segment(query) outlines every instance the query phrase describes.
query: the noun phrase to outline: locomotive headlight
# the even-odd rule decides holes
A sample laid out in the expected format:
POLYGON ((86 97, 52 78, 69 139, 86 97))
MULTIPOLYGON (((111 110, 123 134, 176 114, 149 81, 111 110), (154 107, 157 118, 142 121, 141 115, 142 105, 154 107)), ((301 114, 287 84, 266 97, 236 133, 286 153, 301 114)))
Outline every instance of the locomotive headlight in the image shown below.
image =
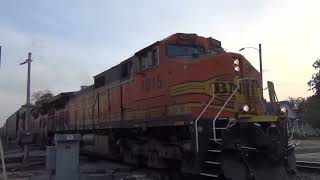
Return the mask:
POLYGON ((281 110, 282 113, 286 113, 287 111, 286 107, 282 107, 281 110))
POLYGON ((238 66, 240 62, 239 59, 234 59, 234 65, 237 65, 238 66))
POLYGON ((237 73, 238 72, 240 71, 240 67, 239 66, 235 66, 234 69, 237 73))
POLYGON ((244 105, 243 108, 243 110, 244 112, 248 112, 250 109, 248 105, 244 105))
POLYGON ((261 124, 259 123, 254 123, 255 126, 261 127, 261 124))

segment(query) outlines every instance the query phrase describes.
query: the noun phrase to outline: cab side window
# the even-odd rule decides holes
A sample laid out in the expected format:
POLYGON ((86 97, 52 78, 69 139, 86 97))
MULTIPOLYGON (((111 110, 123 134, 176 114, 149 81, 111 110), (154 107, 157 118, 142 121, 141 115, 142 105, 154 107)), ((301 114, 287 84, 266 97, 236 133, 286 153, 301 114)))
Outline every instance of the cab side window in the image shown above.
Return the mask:
POLYGON ((140 72, 159 66, 159 48, 157 47, 145 52, 142 55, 141 54, 139 59, 140 63, 140 72))
POLYGON ((128 61, 121 64, 121 79, 127 79, 131 76, 132 66, 132 61, 128 61))
POLYGON ((152 52, 150 50, 147 54, 147 67, 153 67, 154 65, 152 56, 152 52))
POLYGON ((147 69, 148 68, 147 63, 147 61, 148 59, 146 54, 143 54, 140 58, 140 68, 141 66, 140 70, 143 71, 147 69))
POLYGON ((155 66, 159 66, 159 47, 158 47, 152 50, 152 59, 153 63, 155 66))

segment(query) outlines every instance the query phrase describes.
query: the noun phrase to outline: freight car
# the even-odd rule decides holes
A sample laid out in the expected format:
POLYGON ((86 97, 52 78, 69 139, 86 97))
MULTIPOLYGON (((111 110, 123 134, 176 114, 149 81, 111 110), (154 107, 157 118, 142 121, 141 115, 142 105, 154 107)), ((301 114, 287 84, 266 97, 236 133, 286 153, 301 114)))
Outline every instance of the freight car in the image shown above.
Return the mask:
MULTIPOLYGON (((15 142, 19 143, 21 139, 21 137, 25 130, 26 117, 26 113, 27 109, 26 109, 24 105, 15 112, 7 118, 2 128, 1 129, 1 136, 5 137, 8 142, 15 142)), ((38 131, 39 127, 37 125, 38 123, 36 117, 41 117, 37 115, 36 116, 38 110, 35 106, 31 106, 31 114, 30 118, 29 127, 33 131, 38 131)))
POLYGON ((5 136, 8 141, 8 142, 12 142, 12 141, 16 140, 18 132, 18 122, 19 116, 18 112, 20 111, 18 111, 16 112, 11 115, 10 116, 6 121, 3 127, 5 134, 5 136))
POLYGON ((293 149, 288 143, 285 114, 278 107, 275 102, 274 93, 270 93, 270 97, 274 104, 274 113, 267 116, 264 105, 265 101, 262 97, 262 84, 259 72, 254 68, 246 58, 239 54, 227 52, 221 47, 221 42, 211 37, 207 38, 194 34, 176 33, 137 52, 131 57, 117 65, 95 76, 93 85, 84 87, 80 91, 60 94, 50 102, 51 106, 46 115, 46 127, 49 139, 54 133, 82 133, 84 141, 91 136, 96 142, 92 150, 129 163, 145 165, 149 167, 172 169, 177 172, 199 175, 208 178, 237 180, 248 179, 293 179, 295 173, 293 149))
POLYGON ((2 128, 2 134, 9 142, 17 140, 19 132, 19 130, 23 130, 22 127, 24 127, 25 112, 25 108, 22 107, 8 117, 5 122, 2 128))

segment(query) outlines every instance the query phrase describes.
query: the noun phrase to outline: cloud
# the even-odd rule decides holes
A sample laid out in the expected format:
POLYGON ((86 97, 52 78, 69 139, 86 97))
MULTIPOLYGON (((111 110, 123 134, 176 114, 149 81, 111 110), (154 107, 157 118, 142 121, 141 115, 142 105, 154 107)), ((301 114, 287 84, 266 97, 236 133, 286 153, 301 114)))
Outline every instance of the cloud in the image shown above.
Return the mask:
POLYGON ((86 48, 79 46, 69 44, 61 39, 48 36, 38 36, 34 39, 32 35, 9 28, 0 28, 0 39, 4 42, 2 45, 2 66, 0 70, 0 107, 2 110, 0 116, 1 122, 22 105, 25 104, 27 65, 20 66, 19 63, 24 61, 27 57, 28 50, 33 49, 33 61, 31 67, 31 92, 46 89, 52 90, 56 94, 66 91, 75 91, 80 89, 80 85, 87 85, 93 83, 92 77, 96 74, 117 63, 111 57, 113 53, 109 53, 109 49, 99 48, 86 48), (42 42, 40 46, 38 42, 42 42))

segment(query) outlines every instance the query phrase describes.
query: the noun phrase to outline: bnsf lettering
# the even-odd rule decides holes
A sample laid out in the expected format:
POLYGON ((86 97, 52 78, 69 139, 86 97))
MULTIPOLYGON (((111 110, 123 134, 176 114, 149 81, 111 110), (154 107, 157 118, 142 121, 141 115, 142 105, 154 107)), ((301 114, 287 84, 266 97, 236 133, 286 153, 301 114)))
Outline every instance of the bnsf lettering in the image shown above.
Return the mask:
POLYGON ((232 94, 232 93, 235 89, 236 87, 237 86, 232 83, 228 82, 215 82, 214 85, 214 90, 215 94, 232 94))
MULTIPOLYGON (((214 82, 214 93, 217 94, 228 95, 233 93, 233 92, 237 87, 234 83, 230 82, 214 82)), ((243 94, 247 94, 254 95, 256 91, 255 92, 256 85, 255 87, 255 83, 240 83, 239 90, 238 88, 238 93, 243 94)))
POLYGON ((153 90, 160 89, 162 88, 162 82, 160 76, 160 75, 155 76, 157 77, 147 78, 146 79, 142 81, 142 85, 141 90, 145 92, 153 90))

